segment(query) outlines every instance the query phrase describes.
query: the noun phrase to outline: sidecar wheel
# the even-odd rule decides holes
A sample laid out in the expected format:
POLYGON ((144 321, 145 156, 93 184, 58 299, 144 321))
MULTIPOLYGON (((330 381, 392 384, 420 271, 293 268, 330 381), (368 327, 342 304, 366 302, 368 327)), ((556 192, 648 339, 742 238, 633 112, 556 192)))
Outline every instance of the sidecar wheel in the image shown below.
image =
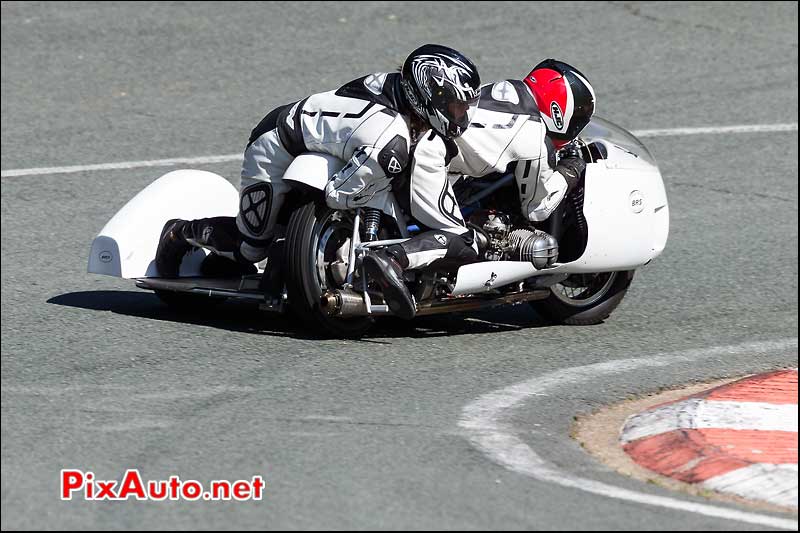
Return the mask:
POLYGON ((328 208, 325 204, 311 201, 292 214, 287 228, 285 261, 286 287, 290 308, 303 324, 311 327, 310 333, 315 334, 325 333, 341 338, 359 338, 372 326, 373 320, 369 317, 338 318, 327 315, 320 309, 320 300, 323 293, 330 289, 341 288, 330 266, 336 259, 336 253, 352 235, 352 221, 348 214, 328 208))
POLYGON ((550 287, 551 294, 546 299, 530 302, 533 308, 540 314, 555 324, 578 325, 594 325, 603 322, 622 301, 633 278, 635 270, 625 271, 600 273, 594 274, 574 274, 562 282, 550 287))

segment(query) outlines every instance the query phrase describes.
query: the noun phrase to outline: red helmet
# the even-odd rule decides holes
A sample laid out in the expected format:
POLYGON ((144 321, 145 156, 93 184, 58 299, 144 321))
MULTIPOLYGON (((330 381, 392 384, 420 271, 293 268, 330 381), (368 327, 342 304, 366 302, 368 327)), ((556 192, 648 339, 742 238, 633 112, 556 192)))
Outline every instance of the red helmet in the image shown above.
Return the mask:
POLYGON ((575 68, 563 62, 552 59, 547 59, 535 67, 526 77, 524 81, 531 91, 537 103, 542 118, 548 130, 548 135, 557 149, 576 138, 589 122, 594 111, 595 95, 593 88, 584 75, 575 68))

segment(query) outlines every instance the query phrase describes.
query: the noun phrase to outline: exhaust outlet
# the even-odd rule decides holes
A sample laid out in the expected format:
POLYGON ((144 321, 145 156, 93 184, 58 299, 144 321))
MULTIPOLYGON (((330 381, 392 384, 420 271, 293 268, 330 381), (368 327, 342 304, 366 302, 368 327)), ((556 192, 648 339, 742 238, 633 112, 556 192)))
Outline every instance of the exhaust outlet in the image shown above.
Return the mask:
POLYGON ((330 316, 368 316, 367 306, 362 295, 353 291, 349 290, 342 290, 328 291, 321 296, 320 301, 320 307, 323 312, 330 316))

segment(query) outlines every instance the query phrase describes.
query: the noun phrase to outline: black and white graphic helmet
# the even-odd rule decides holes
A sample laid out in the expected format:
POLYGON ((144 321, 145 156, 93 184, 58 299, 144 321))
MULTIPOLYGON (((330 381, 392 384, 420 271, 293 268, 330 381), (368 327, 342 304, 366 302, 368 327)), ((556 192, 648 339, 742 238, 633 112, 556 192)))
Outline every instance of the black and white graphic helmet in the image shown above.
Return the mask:
POLYGON ((449 139, 457 138, 465 132, 471 121, 478 103, 480 92, 480 78, 476 67, 470 59, 454 49, 442 45, 426 44, 413 51, 404 62, 402 69, 402 84, 405 95, 414 111, 441 135, 449 139))

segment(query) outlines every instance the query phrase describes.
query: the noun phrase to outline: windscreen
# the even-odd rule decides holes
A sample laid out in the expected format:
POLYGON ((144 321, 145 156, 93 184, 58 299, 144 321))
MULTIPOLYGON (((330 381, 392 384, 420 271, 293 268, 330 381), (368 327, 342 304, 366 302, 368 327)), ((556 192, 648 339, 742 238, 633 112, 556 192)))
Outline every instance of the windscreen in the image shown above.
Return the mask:
POLYGON ((594 116, 584 130, 580 133, 579 138, 588 144, 598 140, 604 140, 624 150, 636 155, 645 161, 655 166, 657 165, 655 159, 648 149, 631 133, 623 128, 601 117, 594 116))

